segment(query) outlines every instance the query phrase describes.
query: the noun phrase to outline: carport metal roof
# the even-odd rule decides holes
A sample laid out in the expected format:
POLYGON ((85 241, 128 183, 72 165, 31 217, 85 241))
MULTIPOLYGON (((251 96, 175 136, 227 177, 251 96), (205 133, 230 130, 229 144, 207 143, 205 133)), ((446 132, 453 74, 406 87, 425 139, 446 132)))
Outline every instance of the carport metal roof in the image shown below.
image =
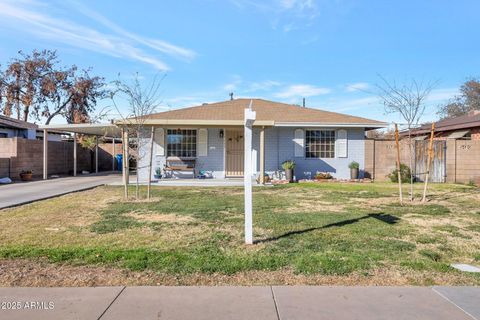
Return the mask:
POLYGON ((72 133, 77 133, 90 135, 103 136, 115 138, 122 138, 122 129, 114 124, 94 124, 89 123, 87 124, 62 124, 40 125, 38 129, 47 130, 52 130, 65 132, 72 133))

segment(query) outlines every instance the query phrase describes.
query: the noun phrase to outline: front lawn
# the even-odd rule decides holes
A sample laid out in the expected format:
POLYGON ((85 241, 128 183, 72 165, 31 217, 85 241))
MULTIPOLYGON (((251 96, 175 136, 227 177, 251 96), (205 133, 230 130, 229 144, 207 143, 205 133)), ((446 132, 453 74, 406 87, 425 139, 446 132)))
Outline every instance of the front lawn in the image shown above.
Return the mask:
MULTIPOLYGON (((480 264, 480 196, 478 188, 458 185, 432 185, 430 201, 423 205, 418 203, 398 206, 396 185, 387 183, 359 184, 299 184, 254 189, 254 246, 243 245, 243 188, 154 188, 152 201, 122 201, 122 187, 102 187, 10 209, 0 210, 0 285, 51 285, 48 279, 57 271, 86 279, 74 285, 131 284, 376 284, 382 285, 480 284, 480 275, 457 272, 449 267, 450 263, 480 264), (99 271, 107 275, 93 282, 89 275, 99 271), (22 270, 22 282, 15 278, 15 270, 22 270)), ((419 195, 422 188, 420 184, 415 187, 419 195)))

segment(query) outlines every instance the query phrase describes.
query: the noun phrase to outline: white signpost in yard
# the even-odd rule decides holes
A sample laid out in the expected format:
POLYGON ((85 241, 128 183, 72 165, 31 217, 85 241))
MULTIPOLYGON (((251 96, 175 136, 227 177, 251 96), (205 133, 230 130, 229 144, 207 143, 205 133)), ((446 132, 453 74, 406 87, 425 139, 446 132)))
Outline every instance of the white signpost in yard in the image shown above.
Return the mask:
POLYGON ((256 112, 252 110, 252 101, 250 101, 249 109, 245 109, 244 136, 244 183, 245 217, 245 244, 253 244, 253 240, 252 199, 252 180, 253 176, 252 163, 252 131, 253 123, 256 117, 256 112))

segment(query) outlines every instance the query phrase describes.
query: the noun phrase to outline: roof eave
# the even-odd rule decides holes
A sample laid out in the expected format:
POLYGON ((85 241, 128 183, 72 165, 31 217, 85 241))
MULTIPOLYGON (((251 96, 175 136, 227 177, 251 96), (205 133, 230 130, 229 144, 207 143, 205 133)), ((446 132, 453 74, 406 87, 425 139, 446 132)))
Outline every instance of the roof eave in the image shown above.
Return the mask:
POLYGON ((388 127, 388 123, 332 123, 310 122, 275 122, 275 127, 342 127, 371 128, 375 128, 375 129, 388 127))
MULTIPOLYGON (((244 126, 244 120, 204 120, 192 119, 188 120, 174 119, 147 119, 137 122, 133 119, 126 119, 124 120, 120 120, 115 122, 116 125, 123 126, 134 126, 140 124, 148 126, 154 125, 155 126, 193 126, 216 127, 241 126, 244 126)), ((253 125, 256 126, 261 126, 270 127, 275 125, 275 121, 265 120, 256 120, 253 125)))

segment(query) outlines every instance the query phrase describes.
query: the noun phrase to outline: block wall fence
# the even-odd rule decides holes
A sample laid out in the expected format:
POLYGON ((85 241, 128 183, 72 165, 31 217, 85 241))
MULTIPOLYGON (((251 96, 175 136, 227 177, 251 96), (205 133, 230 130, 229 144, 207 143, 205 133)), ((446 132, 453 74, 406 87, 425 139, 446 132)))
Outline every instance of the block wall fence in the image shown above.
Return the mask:
MULTIPOLYGON (((480 185, 480 140, 446 140, 445 167, 445 181, 449 183, 468 183, 473 182, 480 185)), ((365 177, 373 179, 377 181, 388 181, 388 175, 396 168, 396 152, 395 141, 366 139, 365 142, 365 177)), ((409 148, 407 139, 400 142, 400 157, 402 163, 409 165, 409 148)))
MULTIPOLYGON (((19 175, 22 170, 32 170, 35 178, 41 177, 43 172, 43 141, 39 140, 32 140, 17 137, 13 138, 4 138, 0 139, 0 177, 9 177, 15 180, 19 179, 19 175)), ((73 142, 61 141, 48 141, 48 175, 73 175, 73 150, 74 146, 73 142)), ((112 157, 121 152, 121 143, 115 143, 115 153, 111 143, 99 143, 99 171, 108 171, 112 170, 112 157)), ((80 172, 83 170, 90 171, 94 170, 94 157, 89 150, 77 145, 77 171, 80 172)))

